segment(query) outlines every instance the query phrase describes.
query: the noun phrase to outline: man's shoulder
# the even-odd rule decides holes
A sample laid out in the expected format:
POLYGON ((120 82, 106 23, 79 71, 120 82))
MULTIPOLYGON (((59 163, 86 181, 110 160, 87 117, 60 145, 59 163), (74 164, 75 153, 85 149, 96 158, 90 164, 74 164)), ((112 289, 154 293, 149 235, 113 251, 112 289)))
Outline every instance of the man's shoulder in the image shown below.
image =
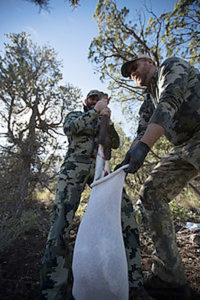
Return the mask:
POLYGON ((177 57, 170 57, 166 59, 162 62, 162 63, 160 67, 162 68, 163 67, 168 67, 168 68, 176 66, 178 67, 180 65, 184 65, 182 66, 188 67, 190 66, 189 62, 188 62, 185 60, 181 58, 177 57))
POLYGON ((66 116, 66 118, 76 117, 75 116, 77 117, 83 114, 83 112, 81 111, 75 111, 68 113, 66 116))

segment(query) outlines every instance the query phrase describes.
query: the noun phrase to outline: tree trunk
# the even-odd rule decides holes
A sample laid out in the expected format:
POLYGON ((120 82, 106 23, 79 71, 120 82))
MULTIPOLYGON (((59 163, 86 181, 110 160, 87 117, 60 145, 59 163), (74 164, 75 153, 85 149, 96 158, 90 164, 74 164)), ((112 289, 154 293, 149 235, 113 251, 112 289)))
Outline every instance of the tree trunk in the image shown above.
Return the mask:
POLYGON ((20 217, 22 213, 24 206, 24 201, 28 194, 28 189, 30 177, 31 161, 33 160, 34 154, 35 135, 36 121, 37 112, 37 108, 39 101, 39 97, 36 97, 36 100, 34 104, 32 109, 32 113, 29 124, 29 133, 27 139, 24 143, 22 143, 21 151, 22 163, 22 172, 19 180, 18 199, 16 213, 17 216, 20 217))
POLYGON ((30 174, 30 160, 26 161, 24 160, 22 164, 21 174, 19 180, 18 197, 18 199, 16 207, 16 216, 19 217, 20 217, 24 208, 24 201, 28 194, 28 189, 30 174))

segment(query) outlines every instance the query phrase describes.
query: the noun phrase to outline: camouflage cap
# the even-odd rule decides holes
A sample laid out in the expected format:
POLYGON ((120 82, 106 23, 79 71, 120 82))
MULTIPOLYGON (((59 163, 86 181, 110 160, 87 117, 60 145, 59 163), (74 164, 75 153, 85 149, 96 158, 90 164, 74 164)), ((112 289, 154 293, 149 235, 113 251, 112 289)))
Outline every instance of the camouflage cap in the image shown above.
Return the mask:
POLYGON ((130 77, 130 73, 128 72, 128 68, 130 64, 137 60, 144 58, 151 58, 150 56, 145 54, 140 54, 142 55, 135 55, 131 61, 128 61, 123 64, 121 68, 121 73, 123 77, 130 77))
POLYGON ((97 90, 92 90, 87 94, 87 98, 88 98, 93 95, 98 95, 98 97, 100 92, 97 90))

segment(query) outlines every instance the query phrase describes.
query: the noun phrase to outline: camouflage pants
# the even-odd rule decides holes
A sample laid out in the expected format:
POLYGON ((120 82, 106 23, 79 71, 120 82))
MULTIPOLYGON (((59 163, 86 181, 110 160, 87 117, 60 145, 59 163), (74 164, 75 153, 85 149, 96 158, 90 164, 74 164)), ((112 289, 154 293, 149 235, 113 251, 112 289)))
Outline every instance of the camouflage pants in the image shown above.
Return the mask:
POLYGON ((184 187, 192 178, 196 177, 200 169, 200 140, 198 136, 195 136, 186 143, 176 147, 172 153, 166 158, 162 159, 154 169, 142 187, 140 193, 142 202, 145 208, 150 227, 155 248, 154 262, 152 268, 153 273, 157 275, 165 281, 181 285, 186 283, 186 279, 184 273, 184 268, 177 247, 174 227, 168 203, 176 197, 184 187))
MULTIPOLYGON (((91 183, 94 175, 95 165, 95 161, 80 162, 67 161, 62 165, 58 181, 55 201, 53 209, 53 214, 51 228, 48 236, 46 248, 42 263, 40 275, 41 291, 41 299, 55 300, 68 299, 72 299, 71 293, 72 287, 72 257, 73 249, 70 249, 69 244, 69 232, 71 224, 80 201, 81 194, 85 187, 86 183, 91 183)), ((140 264, 140 256, 139 235, 134 215, 132 203, 124 191, 123 190, 122 210, 122 222, 123 236, 127 255, 129 282, 130 287, 135 287, 143 285, 143 281, 140 264)))

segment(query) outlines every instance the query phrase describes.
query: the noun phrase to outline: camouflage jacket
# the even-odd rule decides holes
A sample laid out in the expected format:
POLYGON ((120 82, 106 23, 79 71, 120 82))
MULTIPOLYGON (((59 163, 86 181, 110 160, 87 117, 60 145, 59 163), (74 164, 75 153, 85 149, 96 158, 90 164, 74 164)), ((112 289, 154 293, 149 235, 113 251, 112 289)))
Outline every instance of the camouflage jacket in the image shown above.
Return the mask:
POLYGON ((139 115, 140 116, 136 139, 140 139, 143 135, 148 124, 153 123, 161 125, 165 130, 165 135, 168 139, 171 142, 175 145, 179 145, 185 142, 193 136, 200 128, 200 75, 199 71, 184 60, 179 58, 174 57, 172 58, 166 59, 154 75, 151 82, 151 87, 147 92, 143 103, 140 108, 139 115))
MULTIPOLYGON (((98 135, 100 127, 100 118, 97 113, 93 108, 85 112, 75 111, 70 113, 66 116, 63 127, 64 131, 68 138, 69 145, 68 146, 68 151, 66 156, 66 160, 67 159, 71 158, 76 160, 87 159, 96 158, 98 146, 98 135)), ((117 133, 114 128, 114 124, 111 124, 110 127, 111 147, 116 150, 119 146, 119 137, 117 133)))

